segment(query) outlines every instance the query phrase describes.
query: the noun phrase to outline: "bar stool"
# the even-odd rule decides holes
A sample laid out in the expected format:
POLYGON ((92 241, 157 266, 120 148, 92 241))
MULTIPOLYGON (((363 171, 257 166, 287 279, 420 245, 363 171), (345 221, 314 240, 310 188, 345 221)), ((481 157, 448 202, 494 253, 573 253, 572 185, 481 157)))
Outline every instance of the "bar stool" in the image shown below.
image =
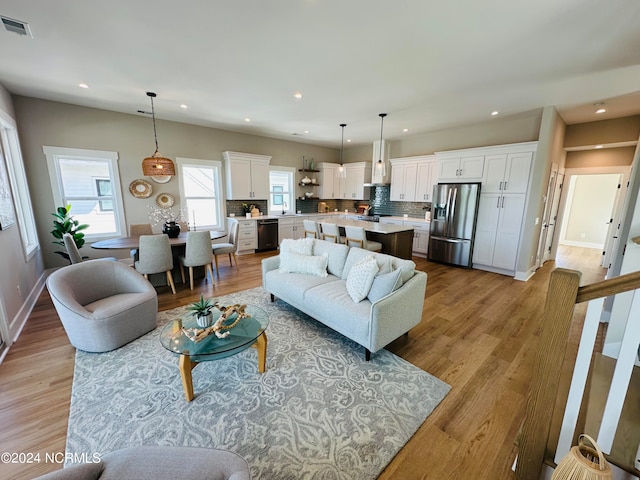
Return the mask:
POLYGON ((365 231, 363 227, 351 226, 345 226, 345 243, 349 246, 356 246, 375 252, 380 252, 382 248, 382 244, 379 242, 367 240, 365 231))
POLYGON ((330 223, 326 223, 322 222, 322 229, 323 239, 335 243, 344 243, 340 235, 339 228, 336 224, 330 223))
POLYGON ((319 225, 316 221, 312 220, 303 220, 304 228, 304 236, 313 238, 322 239, 321 233, 319 225))

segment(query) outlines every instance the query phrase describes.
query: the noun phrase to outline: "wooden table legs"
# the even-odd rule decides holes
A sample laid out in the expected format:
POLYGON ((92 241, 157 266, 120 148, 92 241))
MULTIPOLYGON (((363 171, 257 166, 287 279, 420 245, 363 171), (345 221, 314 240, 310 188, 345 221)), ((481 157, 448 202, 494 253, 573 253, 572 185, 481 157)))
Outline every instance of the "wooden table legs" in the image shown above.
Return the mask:
MULTIPOLYGON (((180 355, 179 360, 179 369, 186 401, 188 402, 192 401, 194 397, 192 377, 192 371, 199 362, 192 361, 190 355, 180 355)), ((266 333, 264 331, 252 346, 252 347, 257 349, 258 372, 263 373, 266 371, 266 363, 267 341, 266 333)))

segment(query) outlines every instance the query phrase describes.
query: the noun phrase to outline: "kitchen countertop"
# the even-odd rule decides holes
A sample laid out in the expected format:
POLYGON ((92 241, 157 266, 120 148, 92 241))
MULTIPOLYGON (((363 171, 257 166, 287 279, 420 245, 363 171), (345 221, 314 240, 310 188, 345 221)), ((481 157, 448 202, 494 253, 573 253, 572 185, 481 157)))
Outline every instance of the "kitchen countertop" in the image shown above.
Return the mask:
MULTIPOLYGON (((241 216, 229 217, 231 218, 235 218, 239 220, 250 220, 281 219, 301 217, 325 217, 329 218, 337 216, 343 216, 356 217, 360 215, 355 212, 349 212, 345 214, 342 210, 338 212, 316 213, 284 214, 286 215, 261 215, 257 217, 252 217, 248 218, 241 216)), ((380 218, 395 220, 427 224, 431 223, 423 218, 415 217, 409 217, 405 218, 402 216, 385 216, 380 218)), ((358 221, 355 217, 350 219, 358 221)), ((378 223, 376 222, 365 222, 368 223, 378 223)), ((322 219, 317 220, 322 222, 322 219)))

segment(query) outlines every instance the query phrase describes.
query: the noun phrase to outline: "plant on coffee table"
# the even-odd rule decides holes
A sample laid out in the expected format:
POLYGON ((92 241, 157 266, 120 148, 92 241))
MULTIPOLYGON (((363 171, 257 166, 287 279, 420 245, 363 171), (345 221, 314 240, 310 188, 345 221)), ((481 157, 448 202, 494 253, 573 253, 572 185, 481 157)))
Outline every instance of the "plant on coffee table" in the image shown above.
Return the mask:
POLYGON ((196 322, 200 328, 205 328, 210 326, 213 324, 212 311, 215 306, 213 299, 205 299, 201 293, 199 300, 186 307, 186 309, 192 312, 192 315, 196 317, 196 322))

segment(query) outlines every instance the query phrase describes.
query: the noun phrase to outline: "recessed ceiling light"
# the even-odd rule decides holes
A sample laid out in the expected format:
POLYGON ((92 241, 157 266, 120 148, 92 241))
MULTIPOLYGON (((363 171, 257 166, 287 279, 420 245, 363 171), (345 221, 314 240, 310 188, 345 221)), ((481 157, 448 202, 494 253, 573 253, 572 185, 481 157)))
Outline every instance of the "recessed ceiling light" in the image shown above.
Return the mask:
POLYGON ((248 117, 245 117, 244 120, 245 122, 249 122, 252 120, 248 117))
POLYGON ((595 112, 597 114, 601 114, 606 112, 606 109, 601 107, 602 108, 598 108, 595 112))
POLYGON ((350 143, 351 141, 351 139, 347 139, 347 142, 350 143))
POLYGON ((309 133, 309 130, 305 130, 304 133, 307 134, 309 133))
POLYGON ((593 148, 598 149, 602 149, 603 147, 603 145, 597 145, 593 148))
POLYGON ((294 97, 297 99, 301 99, 303 96, 304 95, 300 92, 296 92, 295 94, 294 92, 294 97))
POLYGON ((180 107, 181 108, 186 109, 189 107, 185 104, 181 104, 180 107))
POLYGON ((492 116, 496 116, 499 115, 499 111, 492 111, 491 114, 492 116))
POLYGON ((89 85, 85 83, 80 83, 79 82, 78 87, 86 89, 90 88, 89 87, 89 85))
POLYGON ((407 132, 410 130, 408 128, 404 128, 403 131, 403 132, 407 132))

